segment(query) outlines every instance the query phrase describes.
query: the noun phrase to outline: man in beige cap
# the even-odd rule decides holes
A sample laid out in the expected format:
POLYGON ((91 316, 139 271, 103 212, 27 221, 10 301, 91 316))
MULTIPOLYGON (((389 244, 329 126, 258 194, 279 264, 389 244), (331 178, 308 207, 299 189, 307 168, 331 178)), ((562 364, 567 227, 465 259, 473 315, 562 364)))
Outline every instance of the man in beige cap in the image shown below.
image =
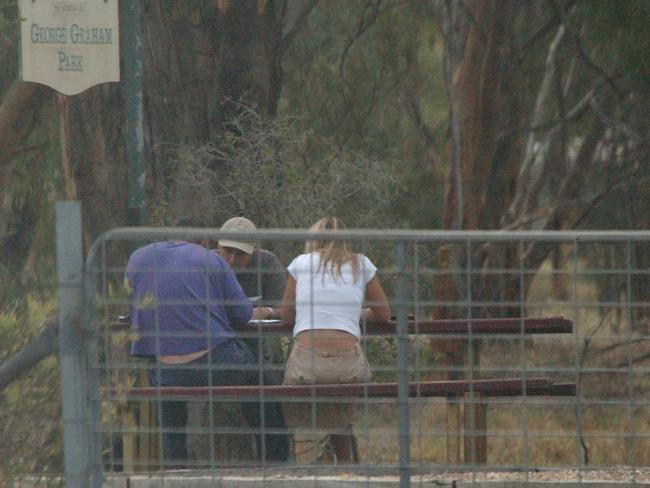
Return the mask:
MULTIPOLYGON (((254 299, 253 319, 278 319, 287 279, 286 269, 274 253, 256 246, 254 242, 243 239, 223 238, 218 241, 218 253, 234 270, 236 277, 248 298, 254 299)), ((272 368, 266 368, 264 364, 278 364, 277 351, 261 334, 243 339, 259 363, 260 358, 259 351, 262 350, 263 379, 265 384, 281 384, 284 367, 279 370, 272 368)), ((266 411, 274 428, 284 430, 286 425, 281 405, 274 402, 265 402, 266 411)), ((221 231, 255 231, 256 227, 251 221, 243 217, 233 217, 222 224, 221 231)), ((280 433, 272 437, 273 443, 269 448, 275 452, 285 453, 288 460, 290 442, 288 434, 280 433)))
MULTIPOLYGON (((253 319, 272 319, 279 318, 278 309, 281 303, 286 284, 286 270, 274 253, 256 246, 254 242, 244 240, 220 239, 218 243, 218 252, 228 263, 234 271, 241 286, 249 298, 256 297, 253 314, 253 319)), ((221 230, 234 231, 255 231, 256 227, 251 221, 243 217, 233 217, 222 225, 221 230)))

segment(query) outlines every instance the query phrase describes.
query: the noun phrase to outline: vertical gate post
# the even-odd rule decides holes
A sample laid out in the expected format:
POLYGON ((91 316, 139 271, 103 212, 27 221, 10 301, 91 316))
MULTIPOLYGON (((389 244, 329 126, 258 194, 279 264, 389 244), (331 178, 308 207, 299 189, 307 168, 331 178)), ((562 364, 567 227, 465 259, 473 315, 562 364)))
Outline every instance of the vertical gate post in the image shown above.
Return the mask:
POLYGON ((90 437, 87 413, 86 368, 82 337, 79 321, 82 304, 82 263, 81 214, 80 203, 75 201, 56 203, 56 241, 57 277, 59 301, 59 356, 64 444, 64 467, 65 487, 70 488, 86 488, 89 483, 90 437))
POLYGON ((406 300, 406 294, 407 280, 405 268, 406 262, 406 245, 405 241, 398 241, 396 249, 396 265, 397 277, 396 298, 397 360, 398 404, 399 467, 400 479, 400 488, 410 488, 410 427, 409 404, 409 381, 408 338, 406 300))

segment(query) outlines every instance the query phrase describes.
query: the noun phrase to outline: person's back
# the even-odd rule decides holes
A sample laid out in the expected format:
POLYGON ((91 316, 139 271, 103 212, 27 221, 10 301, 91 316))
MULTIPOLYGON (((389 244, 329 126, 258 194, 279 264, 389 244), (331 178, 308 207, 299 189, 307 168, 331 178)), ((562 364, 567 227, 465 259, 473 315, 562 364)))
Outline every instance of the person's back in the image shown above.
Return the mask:
MULTIPOLYGON (((236 335, 231 325, 249 321, 252 315, 252 306, 228 264, 216 253, 196 244, 174 241, 149 244, 135 251, 129 259, 126 277, 132 296, 131 317, 137 336, 132 345, 132 355, 153 357, 149 373, 149 381, 154 386, 252 385, 258 383, 254 355, 236 335)), ((163 432, 163 466, 168 467, 185 468, 187 461, 187 405, 185 401, 163 400, 157 411, 163 432)), ((269 403, 263 407, 257 402, 243 402, 240 407, 249 426, 255 429, 258 459, 286 460, 288 451, 286 439, 275 434, 263 434, 258 430, 264 425, 267 430, 277 426, 269 412, 269 403)))
MULTIPOLYGON (((364 382, 370 379, 370 369, 359 341, 361 334, 359 323, 360 318, 386 322, 390 317, 390 308, 376 274, 377 269, 367 257, 352 251, 344 240, 340 239, 307 241, 306 252, 294 259, 288 268, 290 274, 283 300, 282 316, 285 323, 293 323, 294 343, 286 366, 284 384, 344 383, 364 382), (363 309, 364 297, 369 303, 369 308, 363 309)), ((354 443, 352 432, 353 404, 330 404, 325 402, 313 405, 307 412, 298 405, 285 404, 285 409, 291 411, 287 418, 291 417, 294 425, 316 425, 320 428, 331 432, 330 441, 339 462, 349 462, 353 459, 354 443)), ((316 222, 310 230, 315 232, 326 231, 336 231, 344 228, 343 223, 335 217, 327 217, 316 222)))
POLYGON ((129 260, 127 267, 127 278, 133 293, 134 302, 131 308, 132 321, 140 336, 132 345, 132 354, 146 356, 182 355, 207 350, 235 336, 231 323, 245 322, 251 317, 251 306, 225 262, 214 253, 198 245, 186 242, 169 241, 150 244, 135 251, 129 260))
MULTIPOLYGON (((240 285, 248 297, 254 301, 253 319, 274 319, 279 317, 277 309, 281 304, 286 284, 286 270, 275 254, 258 246, 255 241, 233 237, 219 239, 217 250, 219 254, 233 269, 240 285)), ((255 358, 260 369, 261 377, 265 384, 279 384, 282 380, 282 369, 279 365, 284 362, 284 355, 280 337, 266 337, 261 327, 257 333, 243 339, 255 358)), ((255 224, 245 217, 236 216, 229 219, 222 225, 221 230, 231 232, 249 232, 257 230, 255 224)), ((273 402, 267 402, 267 412, 275 426, 284 429, 285 423, 281 406, 273 402)), ((288 436, 284 436, 286 445, 290 444, 288 436)), ((278 438, 284 435, 279 433, 278 438)))
POLYGON ((330 266, 323 265, 321 253, 315 251, 297 256, 289 267, 290 274, 296 278, 296 315, 293 333, 295 337, 303 332, 315 329, 322 330, 326 329, 344 331, 358 339, 360 335, 359 319, 367 284, 375 275, 376 268, 365 255, 353 255, 334 272, 330 266))

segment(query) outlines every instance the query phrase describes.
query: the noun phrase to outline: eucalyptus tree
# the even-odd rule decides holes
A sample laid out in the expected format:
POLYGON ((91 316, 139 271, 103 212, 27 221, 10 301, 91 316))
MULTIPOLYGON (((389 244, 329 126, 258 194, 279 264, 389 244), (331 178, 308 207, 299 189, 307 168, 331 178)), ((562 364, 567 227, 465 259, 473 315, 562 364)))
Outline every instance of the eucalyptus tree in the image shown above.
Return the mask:
POLYGON ((317 5, 285 57, 285 72, 284 85, 279 111, 282 116, 302 115, 304 128, 330 139, 342 150, 346 148, 362 152, 384 163, 385 171, 394 173, 396 179, 395 195, 383 225, 411 228, 432 228, 440 225, 440 195, 444 187, 446 126, 448 105, 442 73, 443 39, 433 20, 433 4, 428 0, 374 0, 362 1, 328 0, 317 5))
MULTIPOLYGON (((237 114, 238 107, 250 108, 271 119, 276 113, 282 85, 282 57, 316 3, 312 0, 297 2, 285 0, 223 0, 216 2, 152 1, 139 2, 142 10, 141 36, 144 83, 144 127, 147 206, 156 209, 162 202, 174 206, 192 202, 183 188, 176 184, 175 169, 167 157, 168 149, 182 143, 195 145, 206 144, 222 137, 227 121, 237 114)), ((125 126, 125 95, 123 86, 116 84, 95 86, 78 95, 67 97, 41 86, 20 82, 17 77, 19 19, 15 0, 0 0, 0 98, 0 195, 4 195, 0 228, 3 232, 2 265, 12 264, 13 271, 2 275, 2 283, 12 284, 29 261, 29 248, 53 241, 52 204, 57 197, 81 200, 85 241, 88 245, 102 231, 127 223, 128 169, 124 138, 125 126), (47 196, 34 206, 29 198, 21 200, 25 205, 15 206, 19 185, 31 182, 47 182, 40 195, 30 186, 31 196, 47 196), (39 158, 56 165, 55 171, 43 171, 46 165, 39 158), (29 142, 40 132, 41 138, 36 145, 29 142), (45 221, 38 231, 33 222, 45 221), (15 244, 15 238, 26 239, 19 245, 15 244), (22 225, 26 220, 32 223, 29 227, 22 225)), ((52 342, 51 327, 18 327, 14 324, 13 342, 0 352, 3 386, 8 384, 39 360, 51 353, 53 347, 39 347, 45 338, 52 342), (32 337, 27 329, 41 329, 41 336, 30 346, 20 349, 32 337)), ((51 251, 43 260, 53 262, 51 251)))
MULTIPOLYGON (((165 157, 166 148, 177 143, 203 144, 219 138, 228 119, 239 103, 254 108, 266 117, 275 116, 282 85, 282 57, 316 2, 311 0, 303 2, 248 0, 226 2, 142 2, 142 51, 144 82, 144 115, 146 186, 148 203, 152 205, 171 193, 176 194, 165 157)), ((127 187, 127 166, 124 139, 124 94, 122 86, 109 84, 94 87, 79 95, 66 97, 40 87, 15 81, 12 85, 4 85, 0 122, 0 146, 4 149, 1 164, 9 169, 14 155, 38 120, 39 108, 54 97, 61 120, 61 158, 62 192, 66 198, 79 198, 83 206, 85 235, 88 241, 106 229, 126 223, 127 187)), ((17 58, 17 11, 3 0, 2 6, 7 13, 7 30, 12 30, 11 40, 0 37, 11 49, 7 50, 17 58)), ((181 195, 175 203, 183 200, 181 195)))
MULTIPOLYGON (((445 229, 574 229, 600 227, 627 229, 647 228, 648 165, 642 163, 650 155, 645 139, 650 121, 642 107, 647 105, 649 83, 647 53, 650 4, 644 1, 612 2, 543 1, 531 2, 478 0, 474 2, 436 2, 437 18, 445 37, 445 71, 450 103, 449 167, 443 222, 445 229)), ((471 257, 474 268, 517 268, 519 260, 528 272, 522 283, 497 273, 476 285, 472 293, 491 302, 508 302, 528 291, 535 272, 556 248, 547 245, 529 244, 520 256, 515 249, 482 250, 471 257)), ((437 288, 440 294, 468 296, 462 281, 442 280, 437 288)), ((648 267, 648 247, 637 249, 635 267, 648 267)), ((459 251, 443 257, 444 265, 463 263, 468 258, 459 251)), ((484 309, 477 313, 513 313, 507 310, 484 309)))

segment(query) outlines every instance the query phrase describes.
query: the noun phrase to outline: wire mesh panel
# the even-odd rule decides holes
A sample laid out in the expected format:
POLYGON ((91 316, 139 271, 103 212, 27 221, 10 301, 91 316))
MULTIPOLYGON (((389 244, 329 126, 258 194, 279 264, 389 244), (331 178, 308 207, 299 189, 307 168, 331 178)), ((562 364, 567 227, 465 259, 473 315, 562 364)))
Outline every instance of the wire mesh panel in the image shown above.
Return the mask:
MULTIPOLYGON (((649 287, 650 235, 646 232, 617 233, 597 232, 568 233, 436 232, 354 230, 312 233, 298 230, 260 230, 235 234, 213 229, 140 229, 117 229, 102 236, 92 247, 87 264, 87 299, 100 353, 89 361, 89 377, 96 378, 93 394, 96 441, 103 455, 96 461, 106 477, 129 478, 132 487, 143 477, 163 482, 181 477, 235 486, 250 478, 272 487, 272 481, 310 478, 316 487, 332 475, 371 486, 379 480, 390 480, 397 486, 416 486, 433 482, 478 484, 485 479, 523 482, 609 479, 628 483, 647 481, 650 460, 649 287), (181 297, 163 304, 158 296, 142 301, 124 281, 128 256, 147 243, 180 240, 199 242, 213 252, 219 239, 246 239, 274 253, 285 267, 304 251, 306 241, 345 242, 368 259, 390 305, 391 319, 381 323, 359 314, 359 349, 370 365, 371 377, 346 377, 335 368, 348 360, 333 346, 328 361, 332 380, 318 381, 303 377, 287 382, 287 360, 297 342, 293 325, 280 320, 287 302, 260 303, 262 293, 245 295, 265 318, 232 325, 232 339, 248 351, 255 360, 229 364, 226 373, 210 365, 220 350, 216 337, 207 337, 208 351, 188 360, 185 348, 178 359, 133 356, 133 343, 152 333, 133 323, 134 310, 165 314, 196 299, 209 315, 212 297, 181 297), (180 425, 161 422, 168 404, 184 404, 180 425), (186 442, 182 457, 168 463, 165 443, 186 442), (170 371, 186 379, 166 384, 160 379, 170 371), (349 455, 341 455, 340 439, 349 439, 349 455), (278 454, 284 439, 289 443, 288 455, 278 454)), ((315 328, 330 326, 324 316, 340 304, 334 299, 295 300, 304 313, 321 314, 315 328)), ((169 317, 155 316, 152 341, 163 341, 169 317)), ((197 342, 197 331, 174 331, 171 336, 178 343, 197 342)), ((167 269, 170 279, 187 279, 187 269, 167 269)), ((267 270, 259 262, 247 272, 262 278, 267 270)), ((218 306, 250 306, 220 296, 218 306)), ((208 281, 212 269, 195 270, 208 281)), ((367 295, 363 307, 373 306, 367 295)))

